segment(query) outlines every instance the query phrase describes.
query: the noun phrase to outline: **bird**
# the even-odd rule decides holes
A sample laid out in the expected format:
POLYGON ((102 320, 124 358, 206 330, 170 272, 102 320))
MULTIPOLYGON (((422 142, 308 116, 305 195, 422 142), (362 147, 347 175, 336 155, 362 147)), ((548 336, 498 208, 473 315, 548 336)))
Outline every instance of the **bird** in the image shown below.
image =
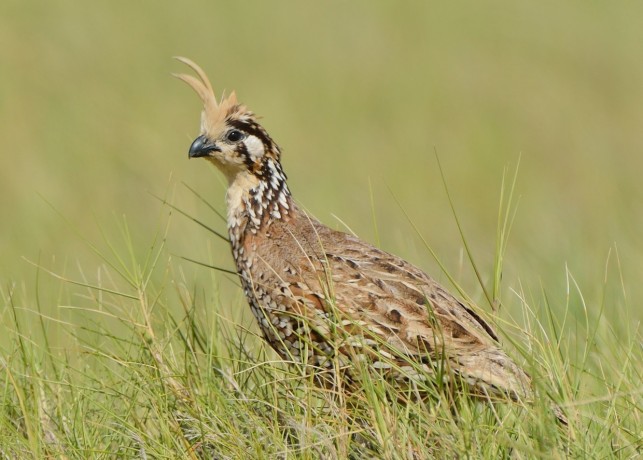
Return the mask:
MULTIPOLYGON (((220 170, 227 180, 227 225, 232 254, 246 299, 266 341, 286 361, 303 363, 313 374, 337 377, 338 369, 346 380, 356 379, 356 364, 363 363, 392 381, 409 382, 435 375, 465 383, 471 395, 489 401, 499 397, 519 401, 534 401, 535 394, 530 376, 503 351, 497 334, 473 307, 459 300, 425 272, 401 258, 386 252, 350 234, 328 227, 303 210, 292 197, 281 161, 281 149, 260 123, 254 112, 238 101, 234 91, 217 99, 207 74, 189 58, 176 57, 194 72, 173 74, 192 88, 203 102, 199 134, 189 147, 188 158, 204 158, 220 170)), ((567 423, 564 413, 554 404, 554 413, 561 423, 567 423)))

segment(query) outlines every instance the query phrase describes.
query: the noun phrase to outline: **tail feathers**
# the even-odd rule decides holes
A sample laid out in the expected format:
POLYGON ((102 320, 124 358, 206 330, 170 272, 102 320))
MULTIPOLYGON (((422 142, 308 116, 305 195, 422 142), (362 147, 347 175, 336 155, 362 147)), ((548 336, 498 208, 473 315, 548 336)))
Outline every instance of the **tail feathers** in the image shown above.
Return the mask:
MULTIPOLYGON (((534 402, 534 395, 530 377, 501 350, 492 348, 479 351, 479 352, 459 357, 456 370, 475 391, 485 398, 494 397, 508 397, 516 401, 534 402)), ((568 426, 568 420, 561 408, 552 402, 551 411, 561 425, 568 426)))
POLYGON ((498 348, 488 348, 459 357, 455 370, 464 378, 466 382, 474 388, 480 390, 483 395, 490 396, 502 396, 517 400, 530 400, 532 394, 530 377, 505 354, 498 348))
POLYGON ((552 403, 551 406, 551 410, 552 412, 555 416, 560 424, 564 426, 568 426, 569 424, 568 420, 566 416, 560 407, 554 403, 552 403))

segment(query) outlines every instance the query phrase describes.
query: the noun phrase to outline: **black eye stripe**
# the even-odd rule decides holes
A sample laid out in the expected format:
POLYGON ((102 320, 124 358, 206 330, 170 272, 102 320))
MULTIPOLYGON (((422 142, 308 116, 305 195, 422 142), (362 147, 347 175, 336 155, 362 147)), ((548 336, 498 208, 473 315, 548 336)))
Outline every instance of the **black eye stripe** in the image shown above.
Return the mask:
POLYGON ((265 132, 265 131, 256 124, 243 121, 239 120, 230 120, 229 125, 233 127, 250 135, 257 137, 263 144, 269 148, 272 148, 273 143, 269 136, 265 132))

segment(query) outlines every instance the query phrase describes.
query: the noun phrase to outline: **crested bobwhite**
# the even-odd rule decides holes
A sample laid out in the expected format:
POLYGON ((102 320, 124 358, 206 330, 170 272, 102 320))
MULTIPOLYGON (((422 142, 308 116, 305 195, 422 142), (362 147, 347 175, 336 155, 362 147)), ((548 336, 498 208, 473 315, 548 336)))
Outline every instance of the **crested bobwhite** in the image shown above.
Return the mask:
MULTIPOLYGON (((280 149, 246 106, 238 102, 234 92, 218 101, 203 70, 187 58, 176 58, 192 69, 198 77, 183 74, 175 75, 196 91, 203 103, 200 134, 189 147, 189 158, 206 158, 227 177, 227 222, 232 252, 245 295, 265 338, 283 359, 303 362, 317 374, 332 373, 338 362, 350 377, 351 364, 359 358, 396 380, 414 379, 440 366, 466 383, 472 393, 486 398, 501 394, 517 400, 533 399, 530 378, 500 347, 495 331, 472 309, 463 304, 420 269, 353 236, 327 227, 303 211, 292 198, 280 161, 280 149)), ((563 414, 556 408, 557 417, 564 422, 563 414)))

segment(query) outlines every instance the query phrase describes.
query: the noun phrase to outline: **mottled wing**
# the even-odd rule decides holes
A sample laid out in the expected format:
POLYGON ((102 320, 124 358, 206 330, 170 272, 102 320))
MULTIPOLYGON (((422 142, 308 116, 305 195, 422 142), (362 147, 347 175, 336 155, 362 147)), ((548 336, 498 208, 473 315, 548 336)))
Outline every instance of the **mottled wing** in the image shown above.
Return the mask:
MULTIPOLYGON (((315 347, 324 347, 326 342, 334 343, 326 349, 344 350, 345 336, 356 335, 350 345, 357 346, 361 340, 388 353, 392 350, 412 363, 445 360, 450 368, 483 393, 508 393, 517 399, 528 394, 529 378, 497 345, 497 337, 490 326, 472 310, 466 307, 418 268, 400 258, 380 250, 350 235, 332 230, 313 220, 289 222, 290 229, 297 223, 293 232, 276 227, 271 229, 272 244, 269 253, 257 248, 258 259, 255 281, 259 295, 271 299, 273 311, 282 309, 302 318, 312 327, 315 347)), ((297 348, 297 334, 284 332, 287 344, 297 348)), ((290 327, 295 329, 299 327, 295 321, 290 327)), ((285 321, 273 320, 279 325, 285 321)))
POLYGON ((422 362, 427 356, 436 360, 446 358, 450 367, 477 389, 491 394, 497 392, 508 393, 515 397, 523 397, 529 393, 529 378, 497 345, 497 337, 490 326, 472 310, 466 307, 422 271, 400 258, 384 252, 348 235, 339 233, 325 245, 332 275, 334 297, 338 307, 354 318, 366 324, 388 343, 408 355, 411 362, 422 362))

